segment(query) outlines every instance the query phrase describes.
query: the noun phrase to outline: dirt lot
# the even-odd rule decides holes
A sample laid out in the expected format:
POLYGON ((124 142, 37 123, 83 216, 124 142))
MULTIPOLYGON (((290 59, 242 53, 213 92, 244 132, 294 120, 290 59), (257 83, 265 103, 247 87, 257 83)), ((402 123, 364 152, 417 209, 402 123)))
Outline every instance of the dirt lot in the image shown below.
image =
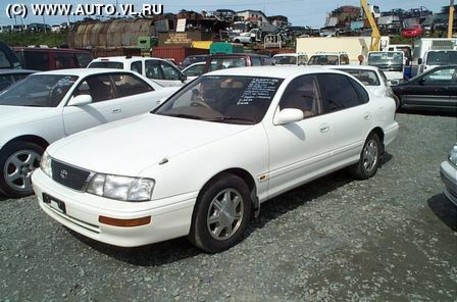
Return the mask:
POLYGON ((457 139, 457 118, 399 113, 397 119, 401 127, 400 136, 387 150, 382 166, 374 178, 364 181, 355 181, 343 171, 336 173, 277 197, 262 205, 260 221, 252 224, 244 241, 228 251, 214 255, 203 254, 183 239, 132 249, 113 248, 82 237, 66 229, 49 218, 40 210, 34 197, 12 200, 0 196, 0 301, 272 301, 457 301, 457 209, 442 194, 442 184, 439 177, 439 165, 457 139))

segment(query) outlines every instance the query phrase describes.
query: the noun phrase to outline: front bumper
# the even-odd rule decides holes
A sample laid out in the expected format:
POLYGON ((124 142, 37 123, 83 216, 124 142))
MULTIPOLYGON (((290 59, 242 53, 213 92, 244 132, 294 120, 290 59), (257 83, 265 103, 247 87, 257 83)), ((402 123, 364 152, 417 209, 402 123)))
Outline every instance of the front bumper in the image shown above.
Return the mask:
POLYGON ((43 173, 41 169, 36 169, 32 176, 33 187, 42 210, 52 218, 70 229, 92 239, 116 246, 131 247, 155 243, 187 235, 190 229, 192 214, 198 192, 175 196, 160 200, 144 202, 126 202, 109 199, 73 190, 59 184, 43 173), (100 215, 116 219, 134 219, 151 216, 151 222, 145 225, 130 227, 122 227, 105 224, 99 222, 100 215), (65 211, 43 201, 43 192, 56 200, 63 202, 65 211))
POLYGON ((452 202, 457 206, 457 167, 453 165, 448 161, 443 161, 440 166, 440 176, 445 186, 444 193, 448 199, 452 202))

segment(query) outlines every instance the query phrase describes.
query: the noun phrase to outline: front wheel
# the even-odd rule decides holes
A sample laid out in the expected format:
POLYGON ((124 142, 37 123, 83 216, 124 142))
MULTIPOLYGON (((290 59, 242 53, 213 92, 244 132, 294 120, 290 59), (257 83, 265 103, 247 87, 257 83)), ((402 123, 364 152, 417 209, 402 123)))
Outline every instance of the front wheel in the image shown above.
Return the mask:
POLYGON ((7 195, 13 197, 23 197, 33 194, 33 191, 31 181, 31 175, 34 170, 39 167, 41 157, 44 151, 42 147, 32 143, 26 142, 15 142, 4 147, 4 149, 0 151, 0 167, 2 172, 0 176, 0 191, 3 191, 7 195))
POLYGON ((377 171, 379 164, 380 160, 381 148, 381 143, 378 135, 373 133, 367 139, 363 147, 360 157, 359 162, 354 165, 350 167, 350 171, 353 176, 357 179, 367 179, 373 176, 377 171))
POLYGON ((193 216, 189 239, 195 246, 209 253, 215 253, 223 251, 233 246, 241 240, 246 229, 251 215, 252 208, 252 204, 249 190, 245 182, 239 177, 229 174, 225 174, 208 184, 199 195, 193 216))

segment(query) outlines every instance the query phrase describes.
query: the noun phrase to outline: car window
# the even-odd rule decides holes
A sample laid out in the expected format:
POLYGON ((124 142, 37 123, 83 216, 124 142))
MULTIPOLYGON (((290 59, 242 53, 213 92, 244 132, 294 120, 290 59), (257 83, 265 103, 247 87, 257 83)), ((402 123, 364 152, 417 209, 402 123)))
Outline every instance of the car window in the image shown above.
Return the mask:
POLYGON ((93 99, 93 102, 100 102, 108 100, 114 97, 113 89, 109 75, 94 75, 86 77, 82 83, 78 87, 75 92, 75 94, 85 94, 90 93, 93 99))
POLYGON ((169 63, 161 61, 160 64, 164 77, 164 79, 169 80, 180 80, 180 72, 174 67, 169 63))
POLYGON ((349 62, 349 58, 348 55, 341 55, 340 60, 341 60, 340 64, 343 65, 347 65, 351 62, 349 62))
POLYGON ((423 76, 422 80, 427 84, 442 84, 451 83, 453 80, 454 75, 456 70, 457 69, 453 67, 451 68, 446 68, 437 70, 433 70, 429 73, 423 76))
POLYGON ((54 54, 55 60, 55 68, 58 69, 73 68, 78 67, 76 60, 76 58, 73 54, 67 53, 56 53, 54 54))
POLYGON ((323 106, 325 112, 332 112, 356 106, 362 103, 356 90, 347 76, 340 74, 318 74, 319 84, 322 89, 323 99, 323 106))
POLYGON ((160 107, 153 112, 157 114, 218 122, 240 124, 252 124, 260 122, 265 114, 278 88, 283 79, 245 76, 201 76, 186 86, 160 107))
POLYGON ((78 66, 82 68, 83 68, 87 67, 90 62, 92 61, 92 57, 90 54, 86 53, 77 53, 76 56, 78 62, 78 66))
POLYGON ((262 65, 261 62, 260 58, 255 56, 250 58, 252 59, 251 60, 252 66, 260 66, 262 65))
POLYGON ((144 93, 151 91, 153 91, 153 88, 138 78, 128 74, 116 74, 111 76, 112 77, 117 94, 117 97, 124 97, 144 93))
POLYGON ((203 74, 205 66, 204 64, 200 64, 192 66, 182 72, 187 76, 198 76, 202 74, 203 74))
POLYGON ((237 67, 243 67, 247 65, 246 62, 246 58, 242 57, 237 57, 239 58, 215 58, 211 60, 210 69, 210 71, 228 68, 237 67))
POLYGON ((48 52, 29 52, 25 51, 24 53, 23 51, 23 57, 25 62, 25 66, 30 69, 41 70, 49 70, 49 56, 48 52))
POLYGON ((0 50, 0 68, 11 68, 11 64, 7 57, 7 55, 3 52, 5 51, 0 50))
POLYGON ((0 105, 32 106, 37 107, 55 107, 60 104, 61 101, 68 91, 74 84, 78 77, 69 75, 48 75, 31 75, 16 85, 14 85, 5 90, 0 96, 0 105))
POLYGON ((146 60, 145 63, 145 71, 146 77, 150 78, 151 79, 165 79, 165 77, 163 74, 162 70, 158 61, 156 60, 146 60))
POLYGON ((287 108, 294 108, 302 110, 305 118, 319 114, 319 109, 320 105, 319 102, 318 83, 316 77, 312 75, 305 75, 307 76, 302 76, 295 79, 289 84, 284 92, 279 104, 281 110, 287 108))
POLYGON ((364 85, 371 86, 379 86, 380 84, 380 80, 377 75, 375 71, 369 70, 346 69, 345 69, 343 68, 337 68, 352 75, 362 82, 364 85))
POLYGON ((14 82, 20 81, 21 80, 27 77, 28 76, 30 75, 27 73, 19 73, 17 74, 13 74, 14 82))
POLYGON ((4 90, 5 89, 10 86, 13 82, 11 75, 7 74, 2 74, 4 75, 0 75, 0 91, 4 90))
POLYGON ((140 74, 142 74, 142 61, 135 61, 131 63, 131 70, 140 74))

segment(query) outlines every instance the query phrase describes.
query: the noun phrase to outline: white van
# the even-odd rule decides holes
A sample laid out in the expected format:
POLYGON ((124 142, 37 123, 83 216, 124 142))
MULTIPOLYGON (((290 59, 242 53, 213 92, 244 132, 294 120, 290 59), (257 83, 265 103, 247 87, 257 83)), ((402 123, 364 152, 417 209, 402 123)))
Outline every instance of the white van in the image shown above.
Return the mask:
POLYGON ((419 58, 418 61, 419 66, 418 67, 418 75, 428 70, 438 66, 445 65, 450 65, 457 64, 457 50, 429 50, 425 52, 425 53, 423 58, 419 58))

